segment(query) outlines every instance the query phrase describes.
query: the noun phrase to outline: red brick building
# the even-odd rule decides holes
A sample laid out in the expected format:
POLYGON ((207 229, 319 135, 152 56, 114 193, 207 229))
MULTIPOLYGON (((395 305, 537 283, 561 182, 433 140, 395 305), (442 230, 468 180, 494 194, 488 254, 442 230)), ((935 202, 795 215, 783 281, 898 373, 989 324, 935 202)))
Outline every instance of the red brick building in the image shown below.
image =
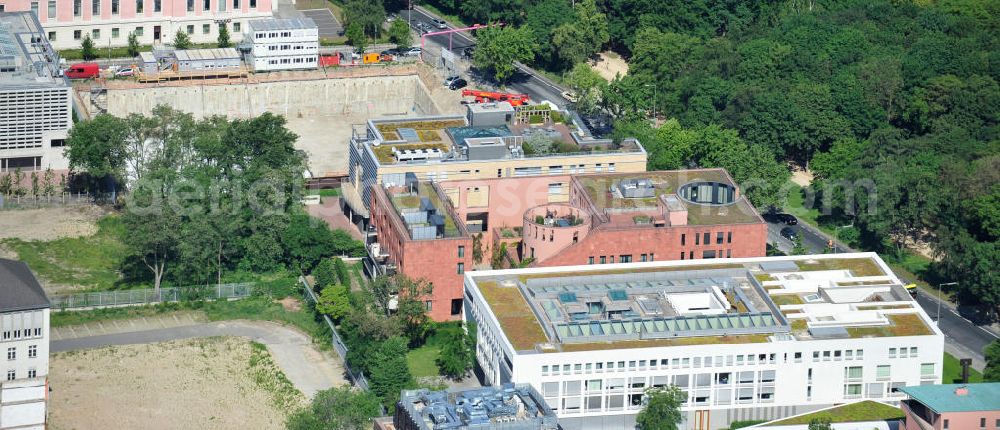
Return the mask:
POLYGON ((479 269, 489 268, 495 244, 506 243, 505 266, 555 266, 694 259, 758 257, 766 255, 767 227, 752 205, 744 198, 728 173, 723 168, 675 171, 542 176, 448 181, 418 184, 420 191, 398 194, 399 190, 379 189, 374 192, 372 222, 375 226, 381 251, 399 273, 433 282, 435 289, 430 313, 437 321, 457 317, 461 310, 462 271, 473 268, 473 238, 474 234, 483 252, 483 260, 474 266, 479 269), (454 224, 454 229, 446 229, 432 237, 411 234, 402 218, 411 217, 416 223, 422 221, 419 215, 405 215, 406 207, 422 206, 411 198, 408 205, 396 201, 404 198, 389 196, 420 194, 437 197, 454 224))

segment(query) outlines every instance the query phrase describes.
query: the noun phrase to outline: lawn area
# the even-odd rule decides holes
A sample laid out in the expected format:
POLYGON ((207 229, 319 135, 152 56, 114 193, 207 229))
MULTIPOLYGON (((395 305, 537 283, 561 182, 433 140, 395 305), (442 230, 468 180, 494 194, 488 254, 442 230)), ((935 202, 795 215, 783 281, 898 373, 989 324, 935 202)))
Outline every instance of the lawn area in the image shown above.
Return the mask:
MULTIPOLYGON (((945 351, 943 359, 942 384, 961 383, 961 377, 962 369, 958 359, 945 351)), ((974 369, 970 367, 969 372, 969 382, 974 383, 982 382, 982 374, 974 369)))
POLYGON ((902 411, 898 408, 874 401, 862 401, 833 408, 775 422, 770 425, 774 426, 808 424, 813 419, 821 417, 829 417, 832 423, 839 423, 873 421, 894 420, 901 419, 903 415, 902 411))
POLYGON ((410 372, 414 378, 439 376, 439 371, 435 361, 439 354, 441 348, 436 345, 425 344, 424 346, 412 350, 407 353, 407 361, 410 372))
POLYGON ((833 229, 824 228, 819 224, 818 220, 820 213, 818 209, 818 205, 813 204, 813 208, 805 208, 805 200, 804 189, 793 182, 789 180, 785 187, 789 190, 784 211, 796 217, 822 229, 829 234, 834 234, 833 229))
POLYGON ((2 242, 17 254, 19 259, 27 263, 38 276, 51 283, 59 284, 74 285, 93 290, 101 290, 112 289, 119 280, 119 267, 125 253, 125 247, 120 239, 124 234, 124 227, 119 217, 114 215, 108 215, 97 221, 98 231, 92 236, 59 239, 51 241, 26 241, 18 239, 7 239, 2 242))

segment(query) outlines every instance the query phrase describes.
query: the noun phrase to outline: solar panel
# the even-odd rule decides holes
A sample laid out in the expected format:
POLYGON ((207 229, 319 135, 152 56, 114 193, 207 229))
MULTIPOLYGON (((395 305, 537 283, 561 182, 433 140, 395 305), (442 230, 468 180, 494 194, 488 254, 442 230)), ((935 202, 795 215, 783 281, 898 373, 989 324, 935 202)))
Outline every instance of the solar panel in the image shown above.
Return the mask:
POLYGON ((571 292, 562 292, 564 293, 559 293, 558 298, 559 296, 559 301, 563 303, 572 303, 577 301, 577 298, 575 293, 571 292))

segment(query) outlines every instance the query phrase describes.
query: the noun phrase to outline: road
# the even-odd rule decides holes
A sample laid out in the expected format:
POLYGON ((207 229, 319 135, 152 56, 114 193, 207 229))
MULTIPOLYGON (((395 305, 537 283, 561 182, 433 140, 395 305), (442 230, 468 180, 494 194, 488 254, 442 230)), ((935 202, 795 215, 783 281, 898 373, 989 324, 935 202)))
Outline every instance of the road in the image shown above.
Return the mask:
MULTIPOLYGON (((563 90, 533 72, 526 66, 518 64, 518 70, 508 83, 507 87, 510 91, 527 94, 536 103, 547 100, 561 107, 565 106, 569 102, 560 94, 563 90)), ((446 49, 450 46, 452 51, 458 58, 462 58, 464 49, 475 45, 475 41, 466 33, 457 32, 449 34, 427 36, 425 39, 446 49)), ((432 21, 435 17, 419 7, 415 7, 409 16, 411 28, 418 23, 424 23, 430 26, 435 31, 440 31, 432 21)), ((399 11, 399 19, 408 19, 408 11, 399 11)))
POLYGON ((275 323, 255 321, 227 321, 139 331, 56 340, 51 340, 50 349, 52 353, 114 345, 122 345, 151 343, 193 338, 219 336, 240 336, 265 344, 282 371, 297 388, 310 398, 318 391, 346 384, 340 365, 314 348, 309 337, 296 330, 275 323))

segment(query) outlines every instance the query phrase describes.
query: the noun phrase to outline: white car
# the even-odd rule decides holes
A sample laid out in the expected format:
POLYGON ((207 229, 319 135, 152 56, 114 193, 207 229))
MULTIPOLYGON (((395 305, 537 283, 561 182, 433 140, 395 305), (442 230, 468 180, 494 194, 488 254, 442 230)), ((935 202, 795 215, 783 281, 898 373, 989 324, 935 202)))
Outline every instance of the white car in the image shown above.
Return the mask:
POLYGON ((403 55, 408 56, 419 56, 423 50, 419 47, 413 47, 403 53, 403 55))
POLYGON ((446 29, 448 28, 447 24, 444 20, 440 19, 432 19, 432 23, 439 29, 446 29))
POLYGON ((128 67, 117 70, 115 73, 115 77, 129 77, 134 76, 135 72, 134 68, 129 67, 128 67))
POLYGON ((561 96, 567 100, 573 103, 577 102, 577 97, 575 93, 571 91, 567 90, 567 91, 562 91, 561 96))

